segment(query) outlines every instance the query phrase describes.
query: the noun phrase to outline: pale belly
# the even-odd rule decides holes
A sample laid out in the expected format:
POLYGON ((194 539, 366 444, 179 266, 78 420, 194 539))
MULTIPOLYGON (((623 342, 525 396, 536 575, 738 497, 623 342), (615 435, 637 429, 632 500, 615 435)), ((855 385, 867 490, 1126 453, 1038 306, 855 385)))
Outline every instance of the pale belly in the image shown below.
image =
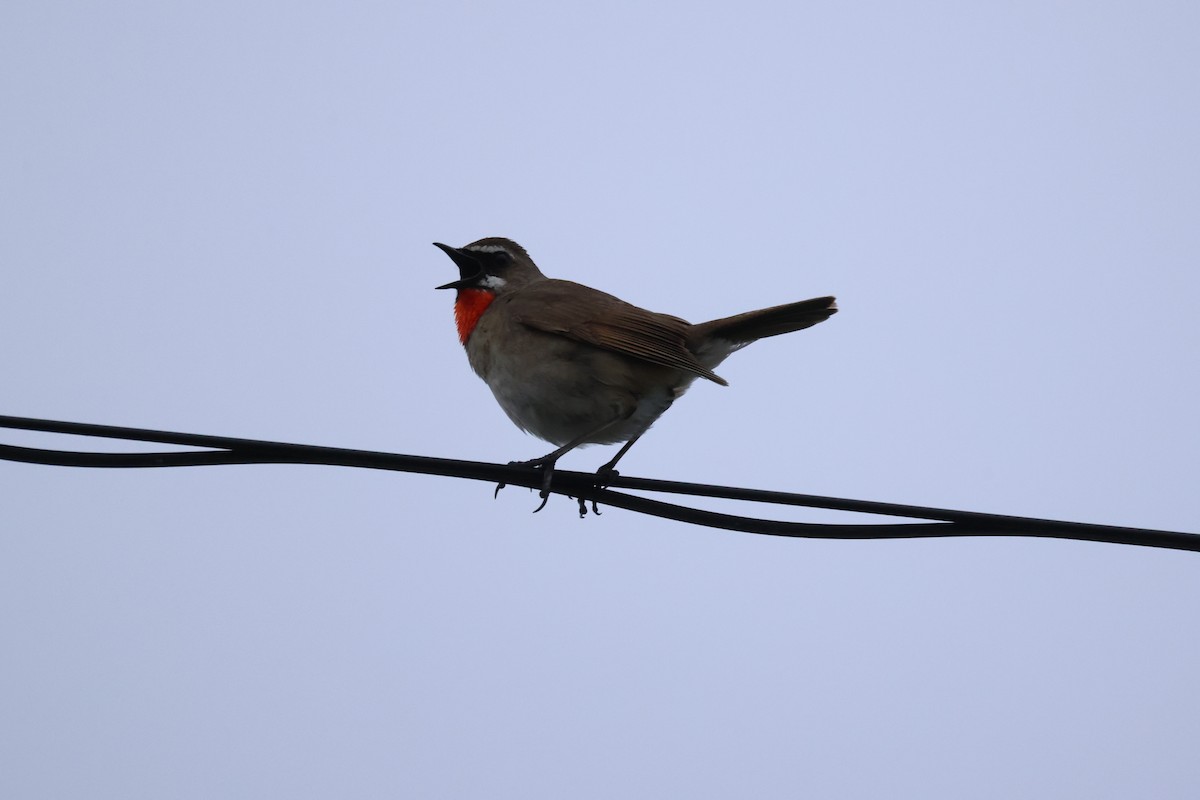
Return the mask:
POLYGON ((686 389, 694 378, 677 370, 662 367, 600 349, 540 334, 525 341, 522 348, 467 347, 472 367, 489 386, 500 406, 517 427, 557 446, 576 444, 612 444, 626 441, 644 432, 686 389))

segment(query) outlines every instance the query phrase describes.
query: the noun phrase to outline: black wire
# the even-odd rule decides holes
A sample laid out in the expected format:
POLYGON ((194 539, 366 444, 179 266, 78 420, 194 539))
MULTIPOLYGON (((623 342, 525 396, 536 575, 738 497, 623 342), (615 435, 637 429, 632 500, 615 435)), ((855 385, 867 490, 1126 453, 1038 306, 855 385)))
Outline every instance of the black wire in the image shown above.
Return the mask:
MULTIPOLYGON (((550 491, 678 521, 743 532, 795 537, 858 539, 966 536, 1023 536, 1071 539, 1200 551, 1200 535, 1186 533, 1058 521, 761 490, 619 476, 613 476, 604 489, 596 488, 594 474, 556 470, 550 491), (711 512, 613 491, 614 487, 743 501, 801 506, 929 520, 939 522, 874 524, 821 524, 762 519, 711 512)), ((6 416, 0 415, 0 427, 208 448, 203 451, 152 453, 75 452, 0 445, 0 459, 59 466, 126 468, 282 463, 344 466, 429 474, 540 488, 541 472, 529 467, 325 447, 6 416)))

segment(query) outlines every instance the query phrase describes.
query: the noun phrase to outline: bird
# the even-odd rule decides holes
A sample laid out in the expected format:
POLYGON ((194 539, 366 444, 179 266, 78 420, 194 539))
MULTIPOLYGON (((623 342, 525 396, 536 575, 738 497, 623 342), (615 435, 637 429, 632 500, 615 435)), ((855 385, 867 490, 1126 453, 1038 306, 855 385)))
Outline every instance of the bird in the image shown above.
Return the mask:
POLYGON ((825 321, 838 310, 834 296, 819 297, 693 324, 675 316, 649 311, 587 285, 545 276, 522 246, 504 237, 485 237, 459 248, 434 242, 457 266, 460 278, 435 288, 455 291, 454 316, 458 335, 471 368, 489 387, 501 408, 518 428, 556 446, 554 450, 539 458, 509 463, 542 469, 539 512, 547 503, 555 463, 576 447, 624 443, 615 456, 597 471, 598 487, 618 474, 614 466, 664 412, 699 378, 724 386, 729 383, 713 371, 732 353, 759 339, 801 330, 825 321))

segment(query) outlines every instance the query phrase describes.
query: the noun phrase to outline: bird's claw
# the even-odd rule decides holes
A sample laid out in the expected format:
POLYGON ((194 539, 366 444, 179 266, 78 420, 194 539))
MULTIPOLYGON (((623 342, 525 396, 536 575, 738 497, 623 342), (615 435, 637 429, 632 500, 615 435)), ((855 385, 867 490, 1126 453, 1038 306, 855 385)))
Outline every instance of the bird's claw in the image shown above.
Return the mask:
MULTIPOLYGON (((589 501, 582 496, 577 498, 571 497, 578 503, 579 517, 582 519, 586 517, 589 512, 588 511, 587 505, 589 501)), ((599 510, 595 499, 590 500, 592 513, 598 516, 602 515, 599 510)))
MULTIPOLYGON (((543 473, 542 484, 539 494, 541 502, 533 513, 540 511, 546 506, 550 493, 550 486, 553 475, 553 463, 546 463, 539 459, 528 461, 508 461, 509 466, 531 467, 535 469, 541 469, 543 473)), ((494 500, 498 497, 499 491, 508 485, 501 481, 496 487, 493 496, 494 500)))
MULTIPOLYGON (((540 503, 532 513, 537 513, 546 507, 550 494, 550 488, 554 472, 554 464, 535 459, 531 461, 515 461, 509 462, 509 466, 527 466, 542 470, 542 483, 539 491, 540 503)), ((607 488, 608 482, 620 474, 614 469, 606 466, 599 469, 595 477, 594 486, 598 491, 607 488)), ((586 517, 588 510, 587 505, 589 501, 582 496, 576 499, 578 505, 580 518, 586 517)), ((593 497, 590 501, 591 512, 597 516, 602 515, 598 507, 597 500, 593 497)), ((497 484, 493 497, 497 498, 500 490, 507 486, 502 482, 497 484)))
POLYGON ((554 471, 552 463, 547 464, 535 465, 543 471, 542 485, 539 494, 541 502, 533 513, 541 511, 547 504, 550 493, 550 487, 554 471))
MULTIPOLYGON (((607 488, 608 482, 619 475, 616 470, 606 465, 598 470, 595 477, 594 488, 600 490, 607 488)), ((602 515, 598 507, 597 500, 593 497, 591 501, 592 511, 596 516, 602 515)), ((580 499, 581 518, 586 512, 583 505, 584 500, 580 499)))

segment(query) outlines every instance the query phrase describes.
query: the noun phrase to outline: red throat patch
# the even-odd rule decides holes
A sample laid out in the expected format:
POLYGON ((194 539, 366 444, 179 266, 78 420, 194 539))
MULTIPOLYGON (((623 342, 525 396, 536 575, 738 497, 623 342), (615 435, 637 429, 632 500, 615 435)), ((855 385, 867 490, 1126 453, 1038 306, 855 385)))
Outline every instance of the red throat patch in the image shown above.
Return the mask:
POLYGON ((465 346, 480 318, 495 298, 495 294, 490 291, 479 289, 458 289, 454 308, 456 325, 461 343, 465 346))

